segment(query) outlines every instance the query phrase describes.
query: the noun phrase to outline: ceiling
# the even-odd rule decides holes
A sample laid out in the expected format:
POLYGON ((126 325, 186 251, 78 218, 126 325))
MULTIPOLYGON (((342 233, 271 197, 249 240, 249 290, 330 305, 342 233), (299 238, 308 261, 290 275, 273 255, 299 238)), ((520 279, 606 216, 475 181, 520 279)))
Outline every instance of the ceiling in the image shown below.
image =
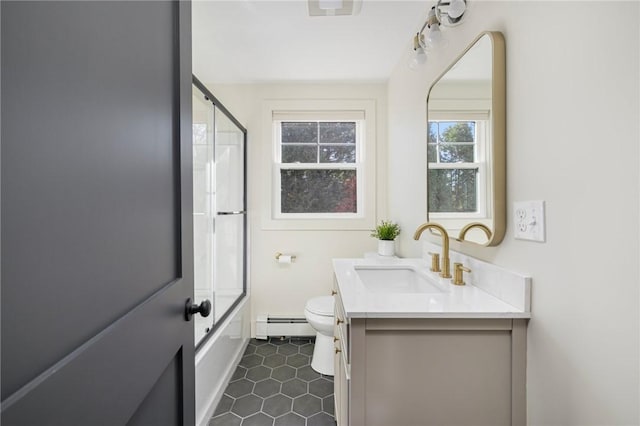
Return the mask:
POLYGON ((193 17, 193 72, 201 81, 213 83, 236 83, 322 81, 386 81, 407 48, 411 49, 411 38, 424 21, 431 3, 424 0, 363 0, 360 13, 354 16, 309 16, 306 0, 271 1, 267 0, 196 0, 192 3, 193 17))

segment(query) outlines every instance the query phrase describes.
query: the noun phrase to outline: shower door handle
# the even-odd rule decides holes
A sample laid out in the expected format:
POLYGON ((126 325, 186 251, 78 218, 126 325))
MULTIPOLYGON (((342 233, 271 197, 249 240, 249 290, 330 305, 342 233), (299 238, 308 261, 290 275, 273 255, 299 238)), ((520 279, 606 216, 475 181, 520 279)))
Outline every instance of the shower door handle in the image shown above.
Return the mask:
POLYGON ((204 300, 199 304, 192 304, 191 298, 186 300, 185 313, 185 317, 186 321, 190 321, 195 313, 199 313, 202 317, 206 317, 210 315, 211 309, 211 302, 208 300, 204 300))

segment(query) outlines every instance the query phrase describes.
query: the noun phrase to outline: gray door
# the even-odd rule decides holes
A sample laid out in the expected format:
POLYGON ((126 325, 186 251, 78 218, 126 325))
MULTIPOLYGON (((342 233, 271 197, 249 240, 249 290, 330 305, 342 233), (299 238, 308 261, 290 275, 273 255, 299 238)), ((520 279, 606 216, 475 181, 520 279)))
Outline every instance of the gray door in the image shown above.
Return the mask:
POLYGON ((182 1, 119 1, 19 2, 1 1, 1 373, 2 425, 173 425, 194 423, 194 363, 193 322, 185 321, 185 303, 193 294, 191 163, 191 82, 190 3, 182 1))

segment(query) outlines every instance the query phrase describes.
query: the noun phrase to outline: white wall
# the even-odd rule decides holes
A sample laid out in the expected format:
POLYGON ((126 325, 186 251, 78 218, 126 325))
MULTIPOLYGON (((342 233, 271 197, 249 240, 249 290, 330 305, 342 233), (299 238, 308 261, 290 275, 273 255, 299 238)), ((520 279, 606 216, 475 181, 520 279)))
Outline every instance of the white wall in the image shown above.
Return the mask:
MULTIPOLYGON (((414 228, 425 220, 425 97, 431 83, 475 36, 485 30, 503 31, 506 41, 507 71, 507 199, 510 210, 514 201, 541 199, 546 201, 547 242, 543 244, 514 240, 510 213, 505 240, 499 247, 464 251, 475 256, 513 270, 529 273, 533 278, 532 311, 528 339, 528 416, 530 425, 639 425, 639 403, 639 184, 640 14, 638 2, 614 2, 473 1, 464 25, 448 30, 449 47, 438 56, 434 55, 419 72, 408 70, 405 57, 396 68, 388 84, 389 132, 389 217, 399 221, 406 230, 414 228)), ((420 247, 406 231, 401 237, 400 252, 405 256, 420 256, 420 247)))
POLYGON ((384 218, 386 203, 386 84, 265 84, 225 85, 210 83, 206 84, 215 95, 236 118, 247 127, 248 135, 248 202, 250 229, 250 267, 252 326, 252 336, 255 336, 255 317, 260 314, 303 316, 305 302, 311 297, 330 294, 333 283, 333 273, 331 259, 337 257, 361 257, 366 251, 376 251, 376 240, 369 236, 371 230, 345 231, 324 231, 274 230, 264 229, 262 220, 268 207, 264 201, 264 180, 270 178, 269 172, 271 139, 264 136, 263 107, 264 100, 285 99, 370 99, 375 101, 377 121, 377 171, 376 218, 384 218), (296 254, 296 261, 289 265, 280 265, 274 259, 276 252, 296 254))

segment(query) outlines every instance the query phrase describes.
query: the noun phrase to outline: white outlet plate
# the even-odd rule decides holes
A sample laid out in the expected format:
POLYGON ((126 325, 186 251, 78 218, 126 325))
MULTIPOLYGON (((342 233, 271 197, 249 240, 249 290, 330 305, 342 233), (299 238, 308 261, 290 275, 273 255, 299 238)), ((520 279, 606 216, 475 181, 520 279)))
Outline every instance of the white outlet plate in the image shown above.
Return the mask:
POLYGON ((541 242, 545 242, 545 222, 544 201, 530 201, 514 202, 514 235, 516 239, 527 240, 541 242))

